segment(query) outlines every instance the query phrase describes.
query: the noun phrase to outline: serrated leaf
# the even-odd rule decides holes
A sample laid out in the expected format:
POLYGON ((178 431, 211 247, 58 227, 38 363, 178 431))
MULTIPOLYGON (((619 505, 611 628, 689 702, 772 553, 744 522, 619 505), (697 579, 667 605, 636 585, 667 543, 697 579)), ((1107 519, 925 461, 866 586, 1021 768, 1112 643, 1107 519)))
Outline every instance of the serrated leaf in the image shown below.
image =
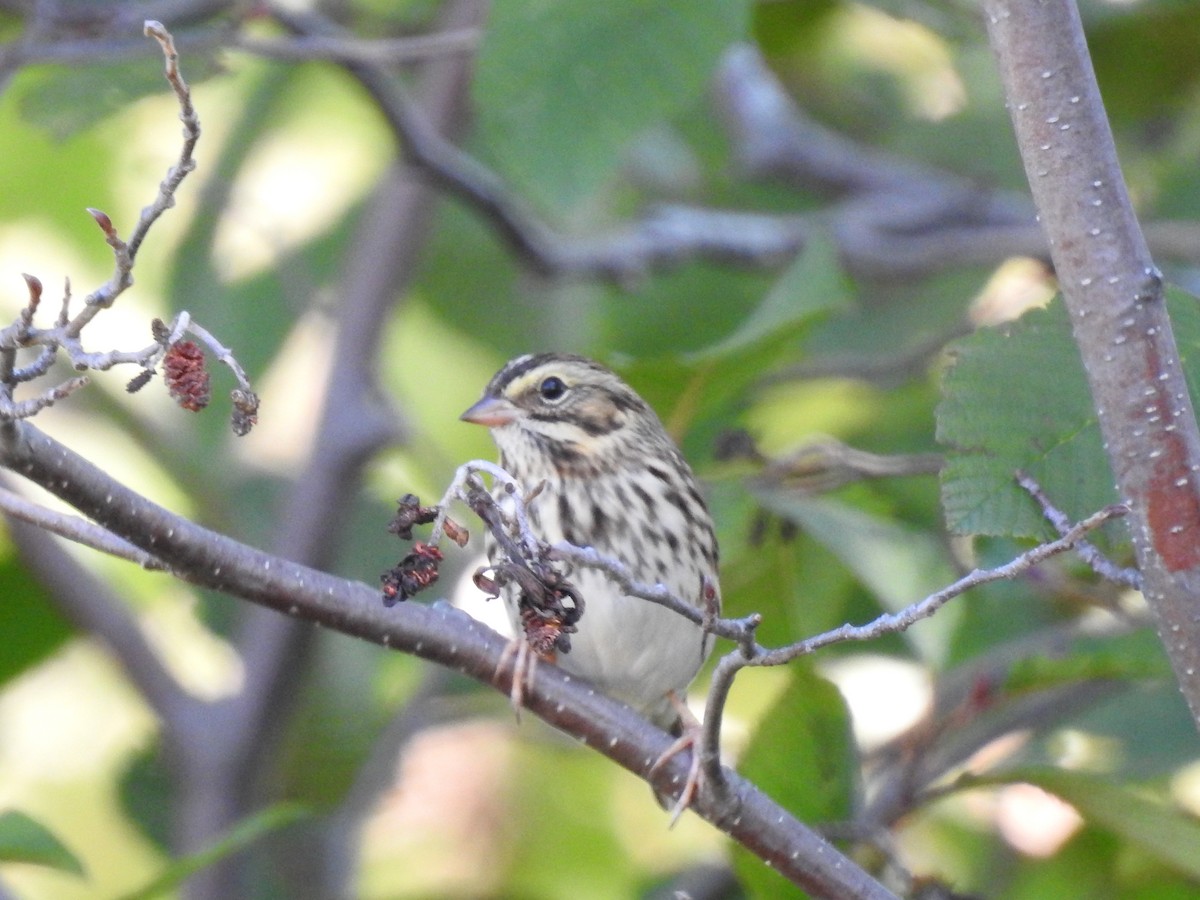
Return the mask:
POLYGON ((972 780, 972 784, 1026 783, 1036 785, 1070 803, 1090 823, 1107 830, 1136 845, 1153 857, 1192 878, 1200 878, 1200 822, 1167 803, 1098 775, 1076 771, 1048 768, 1016 770, 995 778, 972 780))
POLYGON ((566 212, 591 195, 615 173, 630 140, 646 127, 682 112, 703 95, 720 53, 748 32, 749 5, 743 0, 611 0, 602 4, 583 0, 514 0, 493 5, 474 81, 474 96, 479 113, 479 144, 521 193, 554 212, 566 212))
POLYGON ((937 410, 937 439, 950 448, 940 482, 948 526, 955 532, 1045 538, 1053 533, 1034 501, 1013 481, 1016 470, 1024 470, 1037 479, 1054 503, 1073 517, 1085 515, 1117 500, 1084 373, 1062 303, 1031 312, 1015 322, 979 331, 953 346, 955 361, 943 381, 943 398, 937 410))
MULTIPOLYGON (((855 773, 858 768, 848 709, 838 689, 807 665, 793 666, 789 685, 764 718, 738 767, 742 774, 802 821, 820 825, 848 820, 855 788, 855 773)), ((758 858, 738 846, 735 850, 735 869, 752 896, 777 896, 782 883, 778 874, 766 868, 758 858)))
MULTIPOLYGON (((943 380, 943 398, 937 410, 937 439, 949 448, 942 476, 942 496, 948 526, 957 533, 1046 538, 1054 534, 1033 500, 1013 481, 1018 469, 1033 475, 1056 506, 1077 520, 1118 499, 1082 364, 1071 333, 1064 304, 1057 298, 1048 308, 1028 313, 1015 322, 979 331, 953 346, 956 359, 943 380)), ((1200 315, 1195 297, 1173 287, 1165 292, 1185 375, 1193 395, 1200 384, 1200 315)))
POLYGON ((87 874, 81 862, 52 832, 36 820, 18 811, 10 810, 0 814, 0 861, 30 863, 44 866, 83 877, 87 874))

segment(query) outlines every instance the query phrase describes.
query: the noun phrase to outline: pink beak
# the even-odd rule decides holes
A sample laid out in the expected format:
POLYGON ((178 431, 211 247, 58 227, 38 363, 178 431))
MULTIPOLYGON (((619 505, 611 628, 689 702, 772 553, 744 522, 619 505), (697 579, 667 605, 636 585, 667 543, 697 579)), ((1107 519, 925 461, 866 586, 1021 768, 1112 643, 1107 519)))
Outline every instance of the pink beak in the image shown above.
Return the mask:
POLYGON ((514 421, 520 413, 517 407, 504 398, 485 396, 464 412, 459 418, 464 421, 485 426, 490 428, 504 426, 514 421))

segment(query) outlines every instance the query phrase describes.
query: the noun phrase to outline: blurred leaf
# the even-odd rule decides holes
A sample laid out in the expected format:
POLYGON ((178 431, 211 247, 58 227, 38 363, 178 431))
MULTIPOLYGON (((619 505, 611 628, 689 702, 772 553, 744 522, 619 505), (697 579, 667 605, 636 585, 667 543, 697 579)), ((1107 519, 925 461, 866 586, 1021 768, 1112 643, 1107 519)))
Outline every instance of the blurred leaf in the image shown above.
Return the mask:
POLYGON ((345 796, 385 723, 384 712, 363 699, 348 704, 347 698, 364 696, 364 686, 372 684, 384 651, 343 635, 331 633, 316 642, 307 671, 310 675, 299 695, 296 710, 289 721, 284 750, 278 771, 286 783, 286 795, 316 808, 333 807, 345 796))
POLYGON ((1162 862, 1193 878, 1200 879, 1200 821, 1163 801, 1095 774, 1062 769, 1040 768, 1007 772, 1001 777, 969 780, 974 784, 1028 783, 1040 787, 1073 805, 1086 820, 1127 840, 1162 862))
POLYGON ((704 92, 720 53, 747 34, 749 6, 744 0, 611 0, 605 4, 581 0, 515 0, 493 6, 474 82, 480 142, 519 191, 553 212, 564 214, 589 197, 615 173, 630 140, 645 128, 683 111, 704 92))
POLYGON ((1116 124, 1123 122, 1144 128, 1148 115, 1166 119, 1194 99, 1200 73, 1188 58, 1200 41, 1200 8, 1190 3, 1160 3, 1142 4, 1135 15, 1132 9, 1113 8, 1106 4, 1086 4, 1094 12, 1105 10, 1102 14, 1088 16, 1088 48, 1095 67, 1097 80, 1104 97, 1106 111, 1116 124), (1128 60, 1139 59, 1139 65, 1130 68, 1128 60), (1146 105, 1149 97, 1156 98, 1152 108, 1146 105))
POLYGON ((827 23, 841 5, 834 0, 810 0, 804 3, 759 3, 754 6, 754 37, 765 54, 785 56, 801 55, 810 50, 827 32, 827 23))
POLYGON ((86 877, 86 872, 80 860, 49 830, 28 815, 14 810, 0 812, 0 861, 30 863, 47 867, 82 877, 86 877))
POLYGON ((777 518, 767 516, 754 501, 740 480, 722 480, 708 486, 707 499, 717 526, 722 556, 721 583, 725 614, 735 617, 758 613, 764 617, 756 637, 766 645, 782 645, 836 626, 846 620, 848 605, 857 594, 866 594, 850 573, 827 548, 777 518))
MULTIPOLYGON (((1181 768, 1194 762, 1197 756, 1197 739, 1195 722, 1173 677, 1169 675, 1148 683, 1142 678, 1127 690, 1069 719, 1068 726, 1118 748, 1114 770, 1123 778, 1145 780, 1171 777, 1181 768)), ((1050 746, 1045 758, 1048 764, 1061 761, 1061 744, 1055 745, 1055 734, 1045 736, 1050 746)), ((1143 630, 1147 644, 1158 641, 1150 628, 1143 630)), ((1163 669, 1169 668, 1160 646, 1157 653, 1163 669)), ((1140 652, 1137 647, 1125 644, 1123 648, 1136 655, 1140 652)))
POLYGON ((4 597, 4 626, 6 639, 0 642, 0 684, 4 684, 21 672, 47 657, 66 642, 73 633, 67 622, 58 614, 45 588, 34 579, 14 555, 0 556, 0 597, 4 597))
MULTIPOLYGON (((516 790, 516 807, 521 813, 505 826, 513 844, 502 895, 516 897, 545 897, 568 896, 590 898, 636 896, 637 864, 622 843, 622 837, 604 813, 613 803, 616 779, 625 778, 593 754, 585 754, 559 744, 521 742, 516 746, 517 756, 508 784, 516 790)), ((637 785, 644 792, 646 806, 653 805, 648 787, 637 785)), ((660 823, 665 821, 665 813, 655 810, 660 823)))
MULTIPOLYGON (((23 119, 47 132, 56 140, 65 141, 147 95, 172 95, 172 89, 164 76, 163 56, 157 43, 147 36, 143 50, 133 53, 128 61, 94 62, 85 67, 67 66, 46 66, 37 68, 23 78, 18 96, 18 105, 23 119)), ((192 87, 224 70, 214 57, 192 52, 180 61, 186 78, 192 87)))
MULTIPOLYGON (((528 352, 554 348, 539 345, 549 337, 546 332, 554 317, 553 312, 524 294, 516 261, 497 240, 491 229, 470 211, 457 204, 442 204, 436 214, 430 240, 422 255, 421 272, 414 288, 447 324, 479 337, 501 350, 505 358, 528 352), (470 265, 460 264, 469 259, 470 265)), ((576 346, 560 348, 581 351, 589 348, 576 346)))
POLYGON ((781 274, 758 306, 745 316, 737 330, 724 339, 694 355, 698 359, 721 358, 734 353, 760 349, 764 342, 794 337, 799 329, 807 326, 817 314, 846 309, 853 300, 853 286, 841 267, 835 243, 823 234, 815 234, 803 250, 781 274))
POLYGON ((160 745, 152 744, 142 751, 132 756, 119 776, 117 790, 122 811, 144 836, 166 854, 171 846, 173 785, 163 760, 160 745))
POLYGON ((1011 692, 1040 689, 1068 682, 1092 679, 1117 679, 1133 681, 1171 678, 1171 670, 1161 645, 1150 629, 1140 629, 1125 635, 1105 638, 1083 638, 1072 642, 1070 654, 1025 656, 1018 659, 1005 675, 1005 690, 1011 692))
MULTIPOLYGON (((764 507, 799 525, 809 535, 826 546, 872 593, 886 610, 895 612, 955 580, 955 572, 940 541, 931 535, 833 500, 812 498, 784 491, 759 489, 754 492, 764 507)), ((961 613, 958 606, 950 603, 933 617, 905 632, 905 638, 929 660, 944 661, 949 637, 961 613)))
MULTIPOLYGON (((763 719, 739 765, 739 772, 803 822, 819 825, 849 820, 858 765, 848 709, 837 687, 817 674, 808 663, 790 666, 790 684, 763 719)), ((778 896, 785 883, 780 876, 739 845, 734 850, 735 871, 752 896, 778 896)))
POLYGON ((179 887, 194 874, 235 853, 243 850, 269 833, 285 828, 310 815, 306 808, 296 804, 280 803, 248 817, 232 827, 225 835, 205 850, 173 862, 161 873, 141 888, 122 896, 121 900, 151 900, 179 887))
MULTIPOLYGON (((677 440, 686 434, 690 446, 710 451, 719 432, 729 427, 734 407, 743 403, 747 392, 782 358, 793 352, 800 338, 832 311, 846 308, 851 303, 850 286, 843 276, 830 243, 816 238, 796 262, 780 275, 741 328, 711 346, 692 353, 675 353, 669 356, 638 360, 619 368, 628 381, 657 410, 677 440)), ((685 316, 678 327, 688 327, 685 316)), ((690 454, 693 461, 702 458, 696 453, 690 454)))
POLYGON ((737 270, 708 261, 693 261, 672 270, 658 273, 629 287, 610 287, 603 295, 603 304, 596 312, 595 337, 614 352, 638 358, 655 358, 667 355, 702 354, 707 347, 734 332, 762 301, 772 285, 771 273, 737 270))
POLYGON ((930 366, 930 357, 950 338, 966 332, 968 306, 991 275, 991 270, 967 268, 916 280, 862 281, 854 285, 857 303, 820 323, 804 341, 808 364, 852 375, 858 374, 886 384, 923 376, 930 366))
POLYGON ((91 65, 84 69, 69 67, 48 67, 38 70, 36 77, 25 82, 19 98, 19 110, 26 121, 48 132, 57 140, 62 141, 88 128, 137 99, 154 93, 167 93, 171 90, 163 75, 162 57, 156 43, 147 38, 146 55, 133 61, 91 65))
POLYGON ((1048 859, 1031 860, 1018 858, 1016 866, 1010 868, 1012 883, 996 887, 1007 900, 1040 900, 1057 897, 1080 897, 1131 896, 1112 892, 1118 880, 1119 841, 1107 831, 1085 827, 1057 853, 1048 859))

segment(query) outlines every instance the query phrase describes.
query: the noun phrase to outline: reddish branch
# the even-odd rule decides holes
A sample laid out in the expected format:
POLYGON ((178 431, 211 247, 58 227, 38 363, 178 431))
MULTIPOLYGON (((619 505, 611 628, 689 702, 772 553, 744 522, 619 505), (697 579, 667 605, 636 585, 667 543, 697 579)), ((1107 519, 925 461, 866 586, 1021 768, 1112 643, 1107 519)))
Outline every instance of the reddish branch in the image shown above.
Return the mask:
POLYGON ((1118 490, 1131 509, 1130 528, 1147 599, 1158 620, 1160 634, 1195 720, 1200 721, 1200 438, 1164 299, 1162 280, 1148 250, 1125 187, 1077 11, 1072 0, 990 0, 985 4, 990 38, 997 57, 1020 150, 1083 361, 1118 490))

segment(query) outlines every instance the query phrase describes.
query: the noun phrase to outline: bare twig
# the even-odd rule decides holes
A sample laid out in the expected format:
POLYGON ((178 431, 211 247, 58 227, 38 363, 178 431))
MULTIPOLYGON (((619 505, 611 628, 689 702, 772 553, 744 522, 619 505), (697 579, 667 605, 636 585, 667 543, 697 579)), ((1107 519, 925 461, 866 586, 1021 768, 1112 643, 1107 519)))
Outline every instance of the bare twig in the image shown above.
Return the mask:
POLYGON ((942 469, 943 457, 937 453, 879 455, 854 448, 832 438, 824 438, 808 443, 793 453, 770 461, 752 481, 763 485, 795 491, 802 494, 823 493, 860 480, 936 474, 942 469))
MULTIPOLYGON (((1140 590, 1142 583, 1141 573, 1135 568, 1120 567, 1109 559, 1087 539, 1080 539, 1075 546, 1076 552, 1097 574, 1110 581, 1140 590)), ((1052 503, 1038 482, 1027 473, 1019 471, 1015 475, 1018 484, 1031 495, 1039 505, 1045 517, 1061 536, 1065 536, 1072 527, 1069 517, 1052 503)))
POLYGON ((633 579, 623 562, 589 547, 580 547, 564 540, 548 545, 532 532, 526 511, 530 499, 511 475, 493 463, 474 461, 461 466, 441 502, 441 512, 432 532, 431 543, 439 541, 448 503, 457 498, 478 511, 479 503, 490 501, 491 507, 483 512, 485 523, 510 554, 523 553, 529 562, 548 556, 591 568, 609 575, 625 593, 669 608, 712 633, 734 641, 739 647, 720 659, 711 678, 701 744, 698 750, 703 770, 713 789, 720 792, 725 784, 719 757, 719 742, 724 706, 737 673, 743 668, 781 665, 836 643, 871 640, 905 630, 939 611, 947 602, 973 588, 999 580, 1012 579, 1046 559, 1077 547, 1084 535, 1129 511, 1122 505, 1109 506, 1068 528, 1059 539, 1036 546, 1003 565, 992 569, 976 569, 954 583, 897 612, 884 614, 867 624, 856 626, 848 624, 792 644, 772 649, 759 645, 754 636, 762 618, 756 615, 740 619, 717 618, 682 600, 662 585, 647 585, 633 579), (501 504, 479 489, 478 474, 484 471, 504 487, 505 502, 501 504))
POLYGON ((22 401, 14 401, 8 396, 0 395, 0 419, 21 419, 31 417, 70 395, 87 384, 90 380, 85 376, 78 376, 67 380, 42 392, 36 396, 22 401))
POLYGON ((166 570, 161 561, 108 531, 84 519, 56 512, 33 502, 10 490, 0 487, 0 510, 8 516, 38 527, 44 530, 111 556, 132 562, 148 570, 166 570))
POLYGON ((243 368, 234 356, 232 351, 223 345, 206 329, 193 320, 189 316, 183 329, 201 339, 218 360, 229 368, 234 374, 241 388, 246 391, 251 391, 250 382, 243 368))
POLYGON ((165 61, 165 77, 177 96, 184 129, 184 138, 178 160, 168 171, 153 202, 143 209, 127 241, 122 241, 108 217, 99 211, 92 211, 114 251, 116 267, 110 280, 87 296, 83 308, 68 327, 69 334, 75 338, 99 311, 111 305, 133 282, 132 268, 139 249, 150 229, 162 214, 175 204, 175 193, 186 176, 195 169, 194 149, 200 136, 200 122, 192 104, 190 90, 178 66, 178 55, 172 36, 159 21, 146 20, 145 34, 155 39, 162 49, 165 61))

